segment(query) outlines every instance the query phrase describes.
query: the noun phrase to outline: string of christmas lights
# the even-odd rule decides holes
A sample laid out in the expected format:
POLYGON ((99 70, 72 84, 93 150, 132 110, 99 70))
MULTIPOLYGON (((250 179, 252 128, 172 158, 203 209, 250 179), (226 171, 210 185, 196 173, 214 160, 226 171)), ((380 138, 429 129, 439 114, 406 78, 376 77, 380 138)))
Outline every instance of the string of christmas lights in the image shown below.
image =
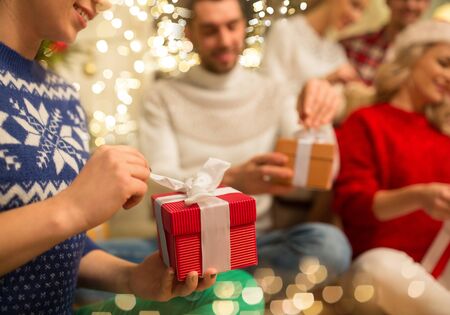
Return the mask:
MULTIPOLYGON (((83 62, 82 71, 85 78, 75 85, 84 99, 101 99, 93 104, 85 103, 90 119, 89 128, 93 147, 105 144, 135 144, 137 132, 136 113, 133 105, 141 101, 141 96, 138 92, 152 76, 174 76, 187 71, 193 66, 199 63, 198 55, 194 52, 192 43, 184 37, 184 28, 190 15, 189 11, 178 4, 178 0, 111 0, 113 7, 103 12, 97 19, 95 33, 96 37, 91 49, 77 46, 76 51, 84 51, 87 55, 87 60, 83 62), (91 85, 86 87, 84 80, 91 85), (115 60, 109 63, 105 60, 115 60)), ((284 15, 292 15, 298 10, 305 10, 307 5, 305 1, 298 3, 289 0, 277 1, 269 5, 267 0, 246 0, 252 17, 248 20, 246 46, 239 61, 244 67, 255 68, 260 65, 265 32, 275 18, 284 15)))

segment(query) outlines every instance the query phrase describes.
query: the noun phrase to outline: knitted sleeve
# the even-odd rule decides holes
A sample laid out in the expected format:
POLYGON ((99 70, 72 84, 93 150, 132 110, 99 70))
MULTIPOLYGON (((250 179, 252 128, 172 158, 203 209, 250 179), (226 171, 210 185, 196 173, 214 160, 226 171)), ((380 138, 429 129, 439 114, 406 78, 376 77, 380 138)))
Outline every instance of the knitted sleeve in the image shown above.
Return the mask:
POLYGON ((290 36, 285 32, 289 32, 290 27, 289 23, 286 19, 282 19, 274 24, 267 36, 264 47, 264 58, 261 67, 261 71, 278 81, 285 83, 288 80, 292 80, 289 70, 292 68, 291 62, 292 58, 290 57, 291 53, 290 36))
POLYGON ((84 249, 82 255, 83 256, 87 255, 90 252, 94 250, 101 249, 90 237, 86 236, 85 244, 84 249))
POLYGON ((377 220, 372 211, 374 195, 379 189, 379 182, 376 175, 379 174, 377 161, 379 160, 373 144, 374 142, 373 135, 366 121, 359 110, 348 119, 337 133, 339 147, 341 160, 341 169, 335 184, 333 208, 342 218, 344 225, 363 225, 377 220))

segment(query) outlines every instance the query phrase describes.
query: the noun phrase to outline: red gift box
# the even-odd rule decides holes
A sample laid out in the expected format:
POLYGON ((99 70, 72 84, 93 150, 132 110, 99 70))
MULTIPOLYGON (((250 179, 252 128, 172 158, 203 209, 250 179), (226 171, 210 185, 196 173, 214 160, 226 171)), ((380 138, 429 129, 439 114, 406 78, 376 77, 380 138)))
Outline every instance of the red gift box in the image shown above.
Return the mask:
MULTIPOLYGON (((189 272, 193 271, 197 271, 199 275, 203 274, 202 258, 201 229, 201 224, 200 209, 197 203, 186 207, 184 200, 162 204, 161 209, 161 219, 167 246, 167 250, 171 267, 175 270, 178 280, 183 281, 189 272)), ((237 192, 216 196, 229 204, 230 222, 230 265, 231 269, 237 269, 252 266, 257 264, 256 232, 255 226, 256 216, 256 201, 251 197, 236 191, 237 192)), ((168 193, 153 195, 152 200, 153 210, 157 209, 156 201, 158 198, 177 195, 184 196, 182 193, 168 193)), ((158 238, 160 253, 163 253, 160 234, 160 229, 158 229, 158 238)))

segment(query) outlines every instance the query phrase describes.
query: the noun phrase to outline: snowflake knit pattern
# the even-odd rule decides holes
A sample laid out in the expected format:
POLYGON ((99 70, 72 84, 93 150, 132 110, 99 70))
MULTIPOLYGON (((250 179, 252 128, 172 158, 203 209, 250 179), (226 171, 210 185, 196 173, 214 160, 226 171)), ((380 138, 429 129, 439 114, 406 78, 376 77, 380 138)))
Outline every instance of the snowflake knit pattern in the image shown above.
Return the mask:
MULTIPOLYGON (((43 68, 37 63, 24 58, 0 42, 0 211, 14 211, 15 208, 43 200, 53 196, 64 189, 72 182, 88 159, 88 137, 85 114, 79 103, 76 90, 59 77, 43 68)), ((0 314, 70 314, 81 256, 96 247, 83 233, 74 236, 44 253, 26 264, 0 278, 0 314)))

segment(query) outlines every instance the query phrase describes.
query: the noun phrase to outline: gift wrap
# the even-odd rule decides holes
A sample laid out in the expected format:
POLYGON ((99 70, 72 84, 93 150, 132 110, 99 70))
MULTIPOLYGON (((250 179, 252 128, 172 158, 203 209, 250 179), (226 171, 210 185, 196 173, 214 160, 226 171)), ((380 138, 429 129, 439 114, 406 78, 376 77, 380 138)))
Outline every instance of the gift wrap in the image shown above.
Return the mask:
POLYGON ((287 166, 294 170, 294 176, 292 180, 276 180, 277 183, 287 184, 310 189, 329 190, 332 184, 334 156, 335 152, 335 144, 331 143, 324 143, 318 142, 309 138, 305 139, 294 139, 280 138, 276 145, 275 151, 280 152, 288 156, 288 162, 287 166))
POLYGON ((442 227, 436 236, 425 255, 423 258, 421 263, 425 270, 426 270, 443 285, 446 289, 450 290, 450 221, 445 221, 442 226, 442 227))
POLYGON ((178 280, 183 281, 189 272, 196 270, 200 276, 209 268, 213 268, 220 272, 257 265, 256 233, 255 225, 256 217, 256 203, 254 199, 230 187, 218 187, 225 171, 229 167, 229 163, 216 159, 209 159, 204 166, 195 177, 183 182, 166 177, 152 174, 152 179, 162 185, 178 192, 154 195, 151 197, 155 217, 157 224, 160 253, 165 264, 175 270, 178 280))

